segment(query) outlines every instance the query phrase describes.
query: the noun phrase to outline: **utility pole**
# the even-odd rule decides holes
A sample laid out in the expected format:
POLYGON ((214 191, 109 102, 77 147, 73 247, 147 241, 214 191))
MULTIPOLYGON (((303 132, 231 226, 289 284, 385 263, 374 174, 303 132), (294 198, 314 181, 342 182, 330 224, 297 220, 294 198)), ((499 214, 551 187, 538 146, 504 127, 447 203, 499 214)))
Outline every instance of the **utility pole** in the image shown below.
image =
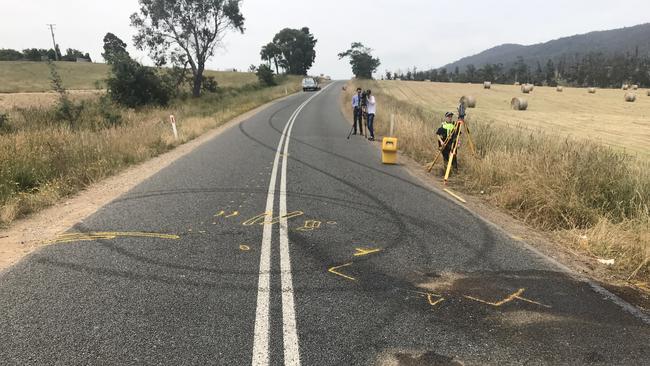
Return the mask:
POLYGON ((55 55, 55 60, 58 61, 59 61, 59 57, 57 52, 55 51, 57 50, 54 33, 54 30, 53 30, 56 25, 57 24, 48 24, 46 25, 50 28, 53 44, 53 48, 55 55))

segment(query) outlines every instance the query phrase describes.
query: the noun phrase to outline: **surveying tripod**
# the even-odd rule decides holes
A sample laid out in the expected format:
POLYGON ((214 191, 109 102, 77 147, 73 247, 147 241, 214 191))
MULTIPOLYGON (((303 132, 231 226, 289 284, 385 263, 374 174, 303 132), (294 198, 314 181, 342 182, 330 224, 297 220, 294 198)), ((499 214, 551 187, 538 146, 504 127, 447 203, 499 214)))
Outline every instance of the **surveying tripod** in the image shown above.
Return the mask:
POLYGON ((459 108, 459 119, 457 120, 453 129, 447 136, 443 144, 436 153, 432 162, 427 165, 428 172, 431 172, 438 159, 450 143, 452 144, 446 169, 444 179, 444 183, 446 186, 451 171, 453 162, 457 157, 458 149, 461 143, 461 137, 464 131, 467 135, 469 144, 472 153, 476 155, 476 149, 471 137, 470 131, 465 120, 464 106, 462 104, 459 108))

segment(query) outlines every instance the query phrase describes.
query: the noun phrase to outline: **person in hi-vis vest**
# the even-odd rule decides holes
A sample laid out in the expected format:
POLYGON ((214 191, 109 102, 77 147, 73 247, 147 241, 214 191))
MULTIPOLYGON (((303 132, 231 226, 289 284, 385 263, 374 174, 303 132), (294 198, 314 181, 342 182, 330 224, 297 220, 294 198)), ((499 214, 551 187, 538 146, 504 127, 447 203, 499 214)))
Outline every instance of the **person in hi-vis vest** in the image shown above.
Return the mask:
MULTIPOLYGON (((445 120, 440 128, 436 132, 438 143, 439 149, 441 149, 444 160, 446 165, 448 162, 450 156, 451 150, 457 137, 457 133, 453 133, 453 136, 451 135, 455 127, 453 120, 454 113, 448 111, 445 115, 445 120), (445 142, 447 143, 445 147, 445 142)), ((452 162, 453 169, 457 169, 457 156, 455 156, 452 162)))

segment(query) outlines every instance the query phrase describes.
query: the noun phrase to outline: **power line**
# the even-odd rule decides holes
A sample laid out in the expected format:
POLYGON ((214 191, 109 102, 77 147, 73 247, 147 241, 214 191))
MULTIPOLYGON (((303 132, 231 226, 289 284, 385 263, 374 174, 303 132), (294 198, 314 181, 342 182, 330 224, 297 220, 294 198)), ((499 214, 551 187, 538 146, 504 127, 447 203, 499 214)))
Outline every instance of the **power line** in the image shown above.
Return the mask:
POLYGON ((45 24, 50 28, 53 44, 53 48, 55 55, 55 60, 59 62, 59 58, 57 50, 54 32, 54 26, 55 28, 56 24, 45 24))

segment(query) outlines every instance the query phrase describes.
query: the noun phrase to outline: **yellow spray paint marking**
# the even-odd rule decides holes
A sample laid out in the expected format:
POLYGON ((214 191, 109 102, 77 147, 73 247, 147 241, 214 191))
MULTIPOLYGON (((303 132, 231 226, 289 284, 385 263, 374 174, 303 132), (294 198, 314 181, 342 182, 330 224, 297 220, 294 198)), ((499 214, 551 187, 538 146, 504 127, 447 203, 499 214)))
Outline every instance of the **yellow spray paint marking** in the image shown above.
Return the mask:
POLYGON ((225 218, 229 218, 234 217, 239 215, 239 211, 235 211, 229 215, 225 216, 225 218))
POLYGON ((269 216, 272 214, 267 212, 256 216, 249 219, 242 223, 243 226, 251 226, 257 224, 263 224, 267 216, 269 216))
POLYGON ((337 222, 333 221, 329 221, 328 220, 327 225, 337 225, 337 222))
POLYGON ((453 197, 460 201, 460 202, 465 203, 466 203, 466 200, 465 200, 461 197, 450 190, 448 189, 444 189, 444 191, 451 195, 453 197))
POLYGON ((225 215, 225 211, 221 210, 223 211, 220 211, 213 216, 215 217, 219 217, 225 215))
POLYGON ((355 248, 356 252, 354 255, 355 256, 363 256, 381 251, 383 249, 371 249, 355 248))
POLYGON ((551 308, 552 307, 532 300, 521 296, 525 290, 524 288, 520 288, 520 289, 510 295, 502 300, 497 302, 491 302, 473 297, 465 295, 464 297, 468 299, 489 305, 496 307, 499 307, 503 305, 513 301, 517 299, 523 301, 534 304, 544 307, 551 308))
POLYGON ((246 245, 243 244, 239 246, 239 249, 242 251, 250 251, 250 247, 246 245))
POLYGON ((328 269, 328 272, 332 273, 350 280, 355 281, 357 280, 355 278, 339 272, 335 270, 344 267, 350 266, 354 263, 352 262, 341 265, 332 267, 328 269))
POLYGON ((297 217, 304 215, 304 212, 300 211, 294 211, 292 212, 287 214, 281 217, 282 216, 279 216, 274 218, 269 222, 264 222, 272 225, 278 223, 279 223, 280 219, 283 218, 289 219, 297 217))
POLYGON ((80 241, 107 240, 111 240, 120 237, 142 237, 176 240, 180 239, 179 235, 155 233, 139 232, 89 232, 87 233, 69 233, 60 235, 50 241, 44 242, 47 244, 64 243, 80 241))
POLYGON ((322 223, 321 221, 313 220, 305 220, 304 224, 305 225, 301 227, 296 229, 298 231, 312 231, 316 229, 321 228, 320 227, 322 223))
POLYGON ((263 225, 268 223, 272 225, 280 222, 280 219, 284 218, 289 219, 300 216, 304 215, 304 212, 300 211, 295 211, 282 216, 278 216, 273 218, 269 221, 266 220, 272 215, 268 212, 253 217, 249 219, 242 223, 242 225, 247 226, 251 226, 256 224, 263 225))
POLYGON ((445 299, 442 295, 435 294, 435 293, 406 290, 425 296, 428 302, 432 307, 437 305, 446 300, 445 299))

